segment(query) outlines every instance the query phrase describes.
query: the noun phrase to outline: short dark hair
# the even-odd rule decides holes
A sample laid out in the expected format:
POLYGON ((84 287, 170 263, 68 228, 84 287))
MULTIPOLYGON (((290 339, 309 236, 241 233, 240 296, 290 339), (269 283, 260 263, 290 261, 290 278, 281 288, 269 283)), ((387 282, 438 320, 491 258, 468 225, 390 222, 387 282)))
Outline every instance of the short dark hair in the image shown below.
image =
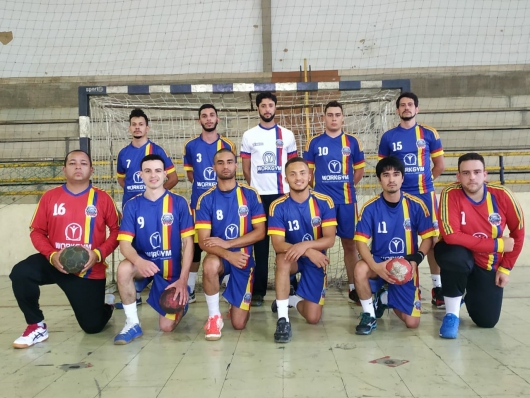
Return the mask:
POLYGON ((300 163, 304 163, 305 165, 309 167, 308 162, 304 159, 301 157, 297 156, 288 160, 285 165, 285 170, 292 164, 300 162, 300 163))
POLYGON ((66 166, 69 155, 76 152, 80 152, 86 154, 89 160, 89 164, 91 168, 92 166, 92 160, 89 154, 86 152, 80 149, 77 149, 69 151, 65 157, 64 162, 64 166, 66 166))
POLYGON ((337 107, 341 109, 341 112, 343 112, 343 109, 342 104, 335 100, 327 103, 324 110, 324 113, 326 113, 328 108, 333 107, 337 107))
POLYGON ((485 171, 485 167, 486 169, 484 158, 483 156, 477 153, 471 152, 472 153, 467 153, 463 155, 458 158, 458 171, 460 171, 460 164, 465 161, 476 160, 480 160, 483 165, 485 171))
POLYGON ((142 117, 144 118, 146 122, 146 126, 150 125, 149 124, 149 120, 147 116, 142 109, 138 108, 136 108, 132 110, 129 117, 129 122, 130 122, 132 118, 138 117, 142 117))
POLYGON ((213 109, 217 116, 217 110, 213 104, 204 104, 199 108, 198 113, 199 119, 201 116, 201 111, 204 109, 213 109))
POLYGON ((378 179, 380 180, 381 174, 386 171, 393 170, 400 171, 403 177, 405 174, 405 167, 403 163, 400 159, 395 156, 389 156, 382 159, 377 163, 376 168, 376 174, 378 179))
POLYGON ((413 100, 416 108, 419 104, 418 96, 411 92, 405 92, 401 94, 396 101, 396 109, 400 108, 399 107, 400 100, 403 98, 409 98, 413 100))
POLYGON ((164 159, 159 155, 157 154, 151 154, 144 156, 141 161, 141 170, 144 162, 149 161, 156 160, 160 160, 165 168, 166 167, 164 159))
POLYGON ((215 163, 215 160, 218 154, 227 153, 231 153, 234 157, 235 162, 237 162, 237 157, 230 149, 226 148, 220 148, 215 154, 213 158, 215 163))
POLYGON ((270 92, 260 92, 256 97, 256 105, 258 108, 263 99, 271 99, 275 104, 276 106, 277 102, 277 98, 276 95, 275 95, 270 92))

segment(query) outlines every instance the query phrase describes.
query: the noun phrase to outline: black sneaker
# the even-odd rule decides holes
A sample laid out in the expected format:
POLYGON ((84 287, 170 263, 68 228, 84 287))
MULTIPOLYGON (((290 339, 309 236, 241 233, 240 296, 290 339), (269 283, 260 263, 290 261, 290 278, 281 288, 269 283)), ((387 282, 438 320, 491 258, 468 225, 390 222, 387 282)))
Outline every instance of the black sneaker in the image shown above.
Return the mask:
POLYGON ((382 303, 381 301, 381 297, 383 293, 388 292, 386 286, 383 286, 375 295, 374 305, 376 318, 378 319, 382 317, 384 313, 388 308, 388 305, 382 303))
POLYGON ((445 302, 443 294, 442 289, 441 287, 437 287, 432 289, 432 298, 431 303, 439 309, 444 309, 445 307, 445 302))
POLYGON ((274 341, 277 343, 287 343, 291 341, 292 336, 291 323, 286 320, 287 319, 283 317, 279 319, 278 318, 276 330, 274 334, 274 341))
POLYGON ((354 290, 350 290, 348 296, 348 302, 353 303, 357 305, 360 305, 360 299, 355 289, 354 290))
POLYGON ((362 313, 361 316, 361 320, 359 324, 356 328, 356 334, 361 335, 367 335, 371 334, 371 332, 377 328, 377 323, 376 318, 372 317, 371 317, 369 313, 362 313))

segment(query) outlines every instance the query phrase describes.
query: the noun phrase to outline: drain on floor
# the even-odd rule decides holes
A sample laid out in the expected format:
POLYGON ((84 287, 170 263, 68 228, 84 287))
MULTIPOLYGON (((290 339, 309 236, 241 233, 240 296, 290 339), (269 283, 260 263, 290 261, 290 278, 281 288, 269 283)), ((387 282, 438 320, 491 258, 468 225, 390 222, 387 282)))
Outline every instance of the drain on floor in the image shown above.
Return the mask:
POLYGON ((396 367, 405 364, 409 362, 408 360, 394 359, 389 356, 386 356, 381 358, 370 361, 369 362, 371 363, 384 365, 390 367, 396 367))

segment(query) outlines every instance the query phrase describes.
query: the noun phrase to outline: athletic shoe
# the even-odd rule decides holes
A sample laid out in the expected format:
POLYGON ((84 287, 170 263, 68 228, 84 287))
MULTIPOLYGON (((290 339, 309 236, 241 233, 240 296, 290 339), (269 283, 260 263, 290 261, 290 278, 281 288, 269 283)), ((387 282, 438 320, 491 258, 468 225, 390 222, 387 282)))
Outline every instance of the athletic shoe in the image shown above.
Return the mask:
MULTIPOLYGON (((123 310, 123 303, 121 302, 116 302, 114 305, 115 309, 123 310)), ((142 304, 142 299, 141 297, 137 299, 136 300, 136 305, 138 306, 142 304)))
POLYGON ((136 339, 141 337, 143 334, 140 324, 135 324, 132 326, 128 326, 127 323, 119 334, 115 336, 114 341, 114 345, 124 345, 129 343, 136 339))
POLYGON ((261 295, 253 295, 251 301, 251 306, 258 306, 256 307, 262 306, 264 299, 265 298, 261 295))
POLYGON ((205 339, 209 341, 215 341, 221 339, 221 331, 224 325, 224 323, 221 315, 216 315, 212 317, 209 317, 207 321, 204 326, 205 334, 205 339))
POLYGON ((190 293, 189 294, 189 298, 188 302, 189 304, 197 302, 196 301, 196 297, 195 290, 194 290, 190 293))
POLYGON ((439 334, 441 338, 452 339, 456 339, 458 334, 459 323, 460 319, 456 315, 452 314, 446 314, 443 319, 439 334))
POLYGON ((377 320, 368 313, 363 312, 362 314, 361 312, 361 320, 358 326, 356 326, 356 334, 361 335, 369 335, 374 330, 376 330, 377 326, 377 320))
POLYGON ((279 319, 278 318, 276 330, 274 334, 274 341, 277 343, 287 343, 291 341, 292 335, 291 325, 289 321, 285 320, 287 319, 283 317, 279 319))
POLYGON ((445 308, 445 303, 444 298, 441 287, 437 287, 432 289, 432 298, 431 303, 439 309, 441 309, 445 308))
POLYGON ((13 347, 21 349, 29 347, 33 345, 47 340, 49 336, 46 324, 44 326, 40 326, 37 324, 29 324, 23 334, 12 343, 13 347))
POLYGON ((348 296, 348 301, 349 303, 353 303, 357 305, 361 305, 359 296, 358 295, 355 289, 354 290, 350 290, 348 296))
POLYGON ((375 295, 374 305, 375 309, 375 314, 377 319, 381 318, 386 310, 388 309, 388 305, 382 303, 381 298, 382 295, 386 292, 387 296, 388 294, 387 288, 384 285, 375 295))

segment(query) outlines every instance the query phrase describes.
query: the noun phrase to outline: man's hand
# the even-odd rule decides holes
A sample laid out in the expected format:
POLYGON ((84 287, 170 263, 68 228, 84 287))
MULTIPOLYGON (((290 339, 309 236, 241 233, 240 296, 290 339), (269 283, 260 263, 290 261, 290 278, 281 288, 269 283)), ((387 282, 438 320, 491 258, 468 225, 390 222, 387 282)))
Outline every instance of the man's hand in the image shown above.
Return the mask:
POLYGON ((179 305, 184 306, 188 301, 188 296, 187 281, 181 278, 167 286, 165 290, 167 290, 173 287, 177 288, 176 289, 173 299, 176 300, 177 296, 180 294, 179 300, 178 303, 179 305))
POLYGON ((514 239, 510 237, 502 237, 502 239, 504 243, 504 252, 512 252, 514 247, 514 239))
POLYGON ((137 268, 138 272, 142 277, 146 278, 155 275, 159 270, 158 266, 151 261, 143 259, 139 260, 135 265, 137 268))
POLYGON ((298 261, 299 258, 304 255, 308 249, 309 242, 301 242, 293 245, 288 249, 285 255, 286 260, 290 262, 293 262, 298 261))
POLYGON ((98 262, 98 255, 92 250, 91 250, 84 248, 88 251, 89 255, 89 259, 85 266, 81 271, 83 273, 89 270, 94 265, 98 262))
POLYGON ((325 268, 330 263, 330 259, 324 254, 321 252, 317 250, 311 249, 306 250, 306 255, 309 260, 318 267, 321 268, 325 268))
POLYGON ((506 274, 498 270, 496 271, 495 282, 496 286, 503 288, 508 284, 509 280, 509 275, 506 274))
POLYGON ((207 247, 220 247, 227 250, 231 248, 230 242, 217 237, 209 237, 204 239, 204 245, 207 247))
POLYGON ((247 267, 249 258, 250 257, 248 254, 241 251, 236 251, 238 252, 229 252, 227 260, 234 266, 238 268, 243 269, 247 267))
POLYGON ((390 284, 395 284, 394 280, 392 278, 390 273, 386 268, 387 263, 393 259, 390 259, 379 263, 375 263, 375 266, 371 267, 374 272, 383 279, 390 284))
POLYGON ((60 255, 64 249, 61 250, 53 255, 51 259, 51 262, 54 267, 60 272, 64 274, 68 274, 68 272, 64 270, 63 266, 62 265, 59 260, 60 255))

